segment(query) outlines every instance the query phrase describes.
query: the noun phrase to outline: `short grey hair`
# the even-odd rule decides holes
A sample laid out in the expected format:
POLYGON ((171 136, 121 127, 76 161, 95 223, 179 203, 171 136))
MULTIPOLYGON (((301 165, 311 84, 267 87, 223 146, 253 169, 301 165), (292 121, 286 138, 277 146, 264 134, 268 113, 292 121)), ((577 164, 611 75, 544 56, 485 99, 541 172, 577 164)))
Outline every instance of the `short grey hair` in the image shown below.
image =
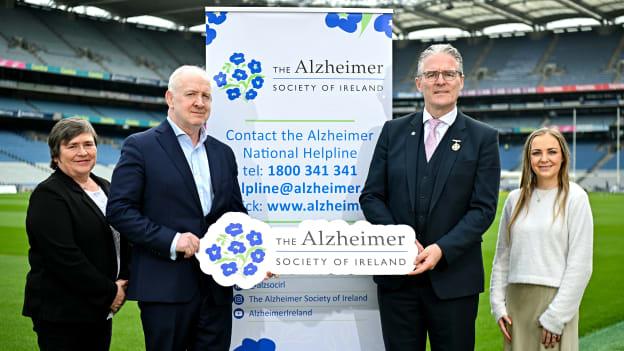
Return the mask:
POLYGON ((459 51, 454 47, 450 44, 433 44, 423 51, 420 56, 418 62, 418 68, 417 77, 423 74, 423 68, 424 60, 429 57, 435 54, 442 53, 447 54, 451 56, 457 61, 458 65, 458 71, 463 74, 463 60, 461 55, 459 51))
POLYGON ((56 170, 58 166, 55 160, 60 157, 60 147, 79 135, 87 132, 93 136, 95 144, 97 145, 97 135, 93 127, 90 122, 84 119, 76 117, 74 117, 59 120, 53 127, 48 137, 48 144, 51 158, 50 165, 52 169, 56 170))
POLYGON ((210 77, 206 71, 199 66, 189 65, 184 65, 179 67, 173 71, 169 78, 168 85, 168 90, 174 92, 178 85, 179 78, 182 74, 187 73, 193 73, 202 77, 210 84, 210 77))

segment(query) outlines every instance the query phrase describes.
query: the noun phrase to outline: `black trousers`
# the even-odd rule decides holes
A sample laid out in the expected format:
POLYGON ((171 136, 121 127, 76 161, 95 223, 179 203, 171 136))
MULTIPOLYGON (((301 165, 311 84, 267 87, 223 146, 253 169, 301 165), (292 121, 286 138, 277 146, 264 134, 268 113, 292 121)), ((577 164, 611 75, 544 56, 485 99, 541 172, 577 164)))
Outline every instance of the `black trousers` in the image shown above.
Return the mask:
POLYGON ((435 294, 429 280, 428 276, 410 277, 404 285, 397 289, 387 289, 382 286, 378 286, 378 298, 384 344, 387 351, 426 351, 426 340, 428 335, 432 351, 474 351, 475 337, 475 324, 478 307, 478 295, 445 300, 439 299, 435 294))
POLYGON ((33 318, 33 329, 37 334, 37 338, 39 349, 43 351, 81 351, 85 350, 104 351, 108 351, 110 347, 112 327, 112 320, 104 320, 100 322, 53 322, 41 320, 33 318))
POLYGON ((211 296, 204 296, 197 294, 189 303, 172 303, 142 302, 138 303, 141 313, 141 317, 145 339, 146 351, 182 351, 186 350, 209 351, 228 351, 230 347, 232 326, 232 308, 231 303, 223 305, 216 304, 211 296))

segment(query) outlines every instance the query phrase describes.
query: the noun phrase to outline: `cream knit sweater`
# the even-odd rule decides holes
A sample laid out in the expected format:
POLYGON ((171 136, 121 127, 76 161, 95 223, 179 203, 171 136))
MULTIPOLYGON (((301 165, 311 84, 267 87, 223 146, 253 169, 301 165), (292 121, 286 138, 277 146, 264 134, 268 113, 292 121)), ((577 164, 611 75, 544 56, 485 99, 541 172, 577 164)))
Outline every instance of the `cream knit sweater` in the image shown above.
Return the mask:
POLYGON ((492 269, 490 289, 490 299, 493 315, 497 321, 507 313, 505 299, 507 286, 511 283, 520 283, 541 285, 559 288, 556 295, 548 307, 539 318, 539 323, 548 330, 560 335, 565 325, 578 311, 582 296, 590 278, 592 270, 593 222, 588 196, 581 187, 571 181, 564 218, 560 216, 553 221, 557 189, 543 190, 535 189, 529 202, 528 212, 523 209, 511 229, 511 236, 506 229, 520 194, 519 189, 512 191, 506 200, 500 222, 496 252, 492 269))

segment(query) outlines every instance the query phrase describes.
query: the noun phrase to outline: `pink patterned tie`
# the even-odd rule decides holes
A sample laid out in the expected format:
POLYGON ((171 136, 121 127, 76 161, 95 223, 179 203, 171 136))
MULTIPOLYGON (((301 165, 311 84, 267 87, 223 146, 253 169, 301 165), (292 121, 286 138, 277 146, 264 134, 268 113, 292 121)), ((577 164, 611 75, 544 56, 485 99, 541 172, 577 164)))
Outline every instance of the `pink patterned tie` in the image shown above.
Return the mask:
POLYGON ((430 160, 439 142, 436 135, 436 129, 442 122, 441 120, 434 118, 429 119, 427 124, 429 131, 427 138, 425 141, 425 147, 427 162, 430 160))

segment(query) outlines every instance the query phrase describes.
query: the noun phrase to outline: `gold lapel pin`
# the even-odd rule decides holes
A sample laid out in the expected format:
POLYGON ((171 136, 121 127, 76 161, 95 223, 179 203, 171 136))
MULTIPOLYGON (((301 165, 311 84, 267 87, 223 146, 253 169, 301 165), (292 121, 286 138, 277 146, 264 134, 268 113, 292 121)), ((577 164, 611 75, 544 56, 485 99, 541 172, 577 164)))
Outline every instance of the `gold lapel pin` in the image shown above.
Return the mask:
POLYGON ((460 142, 461 144, 461 140, 456 139, 452 139, 453 144, 451 146, 452 151, 456 151, 460 150, 461 147, 460 142))

